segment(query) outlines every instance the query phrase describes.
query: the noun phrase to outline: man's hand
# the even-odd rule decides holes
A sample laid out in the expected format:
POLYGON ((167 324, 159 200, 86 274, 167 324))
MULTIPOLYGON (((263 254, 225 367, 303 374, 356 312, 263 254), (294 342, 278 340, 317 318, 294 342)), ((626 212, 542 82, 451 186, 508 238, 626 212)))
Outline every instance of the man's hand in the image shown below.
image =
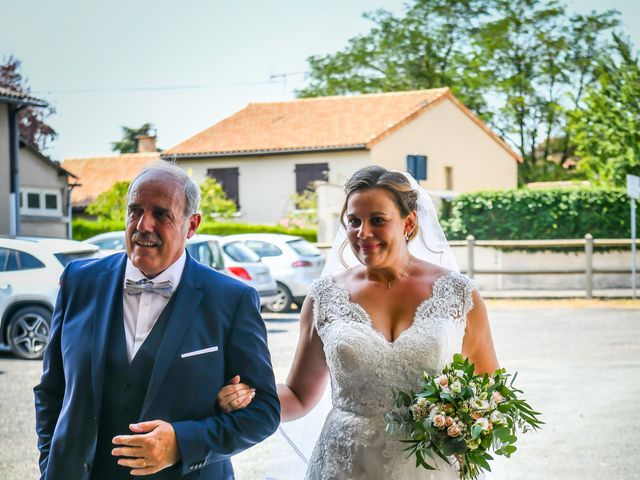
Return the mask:
POLYGON ((113 438, 112 443, 119 446, 111 451, 113 456, 126 457, 118 460, 119 465, 132 468, 131 475, 138 476, 153 474, 178 462, 180 456, 174 429, 170 423, 160 420, 153 420, 128 426, 135 435, 120 435, 113 438))

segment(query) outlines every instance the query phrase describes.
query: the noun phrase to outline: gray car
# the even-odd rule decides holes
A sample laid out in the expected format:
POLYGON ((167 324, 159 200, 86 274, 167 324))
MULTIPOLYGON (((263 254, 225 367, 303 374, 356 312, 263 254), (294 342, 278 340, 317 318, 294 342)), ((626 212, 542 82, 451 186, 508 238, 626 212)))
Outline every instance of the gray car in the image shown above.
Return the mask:
POLYGON ((311 243, 301 237, 282 234, 258 233, 254 234, 242 234, 226 236, 225 241, 240 241, 255 252, 270 269, 277 283, 278 291, 277 298, 271 303, 266 305, 267 310, 278 313, 291 311, 292 303, 300 307, 308 291, 308 287, 312 281, 320 276, 325 263, 325 259, 321 252, 311 243))

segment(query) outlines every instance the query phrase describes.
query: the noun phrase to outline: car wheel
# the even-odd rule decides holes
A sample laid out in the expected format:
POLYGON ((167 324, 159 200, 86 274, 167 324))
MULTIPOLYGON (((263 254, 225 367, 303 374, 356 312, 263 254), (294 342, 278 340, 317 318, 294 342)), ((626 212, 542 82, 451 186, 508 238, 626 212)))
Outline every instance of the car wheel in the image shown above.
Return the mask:
POLYGON ((8 343, 13 353, 17 356, 24 359, 37 359, 42 358, 49 341, 51 317, 51 312, 45 308, 36 306, 28 306, 20 309, 14 313, 9 322, 7 334, 8 343))
POLYGON ((274 301, 266 305, 266 309, 271 312, 276 313, 285 313, 291 311, 291 306, 293 299, 292 295, 290 291, 283 283, 277 282, 277 292, 276 297, 274 301))

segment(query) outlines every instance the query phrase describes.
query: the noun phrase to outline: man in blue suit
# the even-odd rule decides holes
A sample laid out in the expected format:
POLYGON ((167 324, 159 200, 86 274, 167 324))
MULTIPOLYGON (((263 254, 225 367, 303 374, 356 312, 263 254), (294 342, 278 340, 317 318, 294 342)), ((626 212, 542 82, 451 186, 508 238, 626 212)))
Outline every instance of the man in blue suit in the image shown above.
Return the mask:
POLYGON ((40 384, 34 388, 41 478, 52 480, 107 480, 130 479, 132 475, 148 475, 155 479, 234 479, 230 457, 272 435, 279 422, 279 404, 256 291, 193 260, 185 250, 186 240, 194 234, 199 224, 199 188, 178 166, 162 163, 146 169, 132 182, 127 197, 126 253, 87 262, 72 262, 63 273, 40 384), (255 389, 255 397, 247 408, 228 413, 219 410, 215 396, 229 378, 237 374, 255 389))

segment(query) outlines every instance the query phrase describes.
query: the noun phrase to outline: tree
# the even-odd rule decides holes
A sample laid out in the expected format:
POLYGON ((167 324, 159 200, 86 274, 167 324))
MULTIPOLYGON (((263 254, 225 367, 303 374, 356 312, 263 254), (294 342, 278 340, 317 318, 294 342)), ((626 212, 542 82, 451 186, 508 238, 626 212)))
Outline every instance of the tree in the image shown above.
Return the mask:
POLYGON ((406 14, 398 17, 384 10, 363 14, 376 25, 366 34, 351 39, 344 51, 322 56, 313 56, 308 59, 311 69, 309 86, 297 92, 300 97, 424 89, 448 86, 468 106, 480 114, 484 112, 485 104, 482 93, 487 81, 482 66, 476 63, 473 55, 469 55, 469 39, 487 13, 484 0, 416 0, 406 8, 406 14))
POLYGON ((91 203, 87 207, 86 212, 90 214, 98 217, 98 220, 120 221, 124 223, 126 216, 127 201, 126 196, 130 181, 119 181, 114 184, 112 188, 102 193, 91 203))
POLYGON ((138 140, 136 137, 140 135, 150 135, 155 130, 153 123, 145 123, 138 128, 131 128, 126 126, 122 126, 122 138, 120 141, 112 142, 111 145, 112 151, 122 154, 138 152, 138 140))
POLYGON ((569 16, 564 5, 559 0, 413 0, 399 17, 383 10, 364 15, 375 24, 368 33, 351 39, 345 49, 334 54, 309 57, 309 86, 297 92, 301 97, 355 93, 380 92, 449 86, 457 97, 492 127, 519 152, 524 161, 520 169, 520 182, 535 176, 538 169, 544 170, 555 138, 564 138, 561 150, 563 164, 569 159, 570 139, 566 131, 567 113, 581 103, 584 90, 594 79, 593 71, 610 48, 604 35, 619 24, 616 11, 569 16))
POLYGON ((640 67, 637 54, 633 54, 631 45, 618 36, 613 36, 619 58, 615 60, 611 59, 601 64, 596 84, 586 89, 583 107, 576 110, 571 114, 570 127, 577 155, 581 157, 578 169, 584 172, 592 182, 598 185, 624 187, 627 174, 640 175, 640 67))
MULTIPOLYGON (((55 114, 55 110, 52 106, 46 107, 33 107, 29 106, 21 110, 18 114, 18 126, 21 140, 41 151, 45 150, 50 142, 56 138, 57 134, 53 128, 46 123, 46 119, 55 114)), ((4 87, 25 95, 31 95, 31 89, 21 71, 22 62, 11 54, 9 57, 4 59, 2 65, 0 65, 0 87, 4 87)))
POLYGON ((287 228, 295 227, 300 228, 318 228, 318 207, 317 192, 313 189, 306 189, 301 193, 294 193, 289 196, 293 210, 284 218, 280 220, 280 224, 287 228))
POLYGON ((214 178, 208 177, 200 184, 201 192, 201 211, 204 219, 209 220, 219 218, 229 218, 238 210, 234 201, 228 198, 221 184, 214 178))

